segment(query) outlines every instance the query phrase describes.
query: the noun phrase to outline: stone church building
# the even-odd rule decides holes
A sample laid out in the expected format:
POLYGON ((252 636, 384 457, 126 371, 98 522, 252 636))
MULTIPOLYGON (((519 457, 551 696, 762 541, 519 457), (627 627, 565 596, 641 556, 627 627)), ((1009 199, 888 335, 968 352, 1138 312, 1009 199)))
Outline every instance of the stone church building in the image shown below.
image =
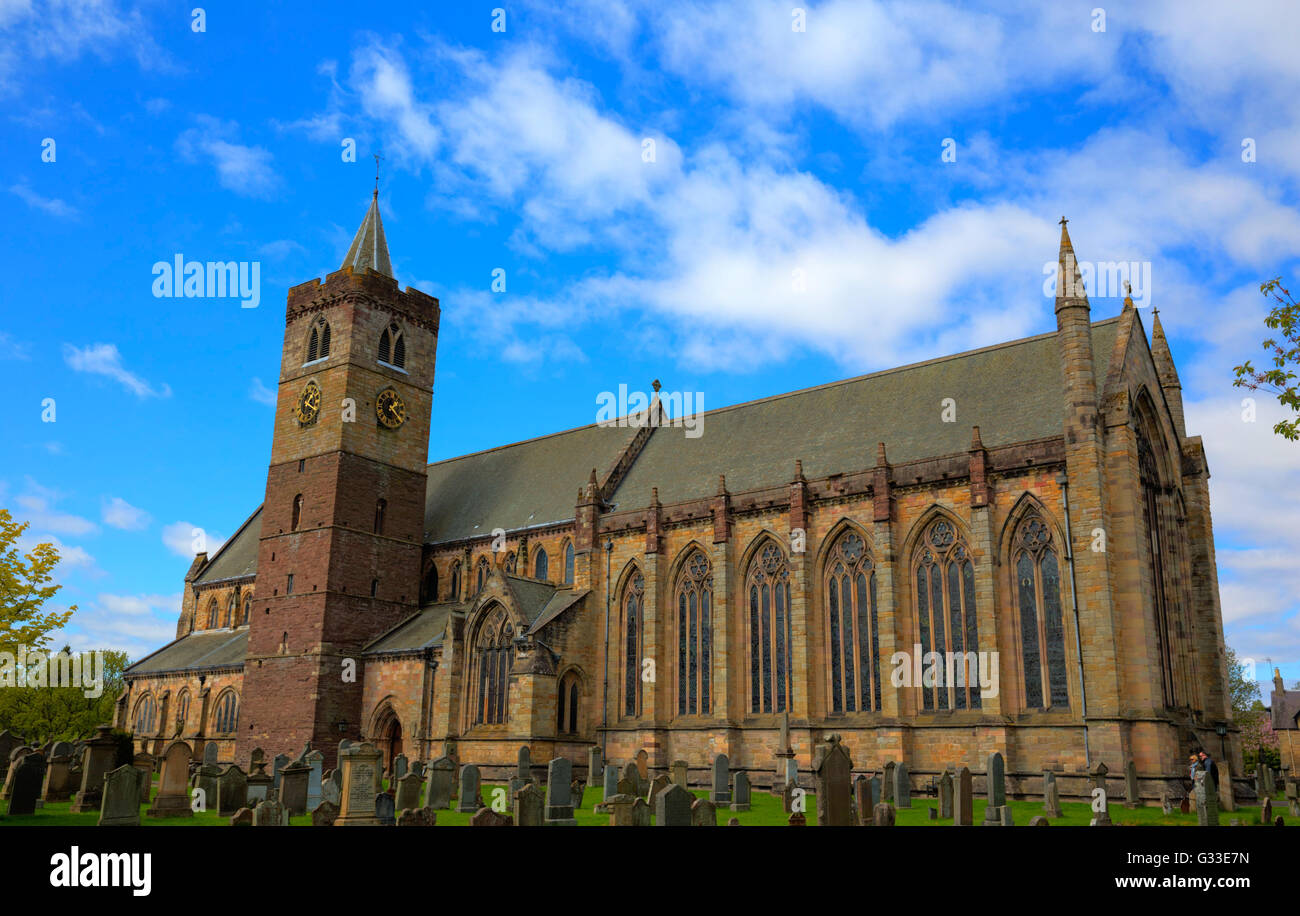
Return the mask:
POLYGON ((835 731, 864 768, 903 758, 920 775, 1001 751, 1012 774, 1135 762, 1142 776, 1182 775, 1190 748, 1227 746, 1233 771, 1241 773, 1240 749, 1232 726, 1204 447, 1185 430, 1179 378, 1157 316, 1150 341, 1130 298, 1118 316, 1094 321, 1063 220, 1053 332, 707 412, 697 439, 669 422, 657 397, 645 423, 590 425, 429 465, 439 300, 395 281, 377 203, 373 200, 340 270, 289 289, 270 463, 263 502, 214 555, 198 554, 187 574, 176 640, 130 666, 116 716, 153 753, 177 736, 246 767, 253 748, 294 754, 310 741, 332 767, 340 738, 367 739, 386 754, 429 760, 445 754, 499 776, 527 743, 535 761, 562 755, 583 766, 593 744, 620 763, 645 748, 655 769, 681 759, 701 769, 720 751, 762 785, 774 768, 783 722, 801 770, 808 771, 816 742, 835 731))

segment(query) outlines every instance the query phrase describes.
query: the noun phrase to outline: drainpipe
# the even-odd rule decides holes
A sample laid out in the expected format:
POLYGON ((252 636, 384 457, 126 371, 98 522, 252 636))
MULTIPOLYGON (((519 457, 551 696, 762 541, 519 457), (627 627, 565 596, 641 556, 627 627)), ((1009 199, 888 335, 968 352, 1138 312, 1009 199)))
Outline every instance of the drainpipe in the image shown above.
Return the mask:
POLYGON ((1072 545, 1073 535, 1068 494, 1068 478, 1063 470, 1057 477, 1058 484, 1061 488, 1067 533, 1066 542, 1066 559, 1069 570, 1076 642, 1076 650, 1079 673, 1079 686, 1081 710, 1083 721, 1083 733, 1085 756, 1085 769, 1090 772, 1091 768, 1088 735, 1086 695, 1079 618, 1078 596, 1072 545))
POLYGON ((609 666, 609 628, 611 608, 611 595, 612 585, 610 578, 612 567, 612 557, 613 543, 610 539, 605 546, 607 558, 606 593, 606 606, 604 634, 604 661, 602 711, 602 765, 607 763, 608 698, 609 686, 608 674, 609 666))

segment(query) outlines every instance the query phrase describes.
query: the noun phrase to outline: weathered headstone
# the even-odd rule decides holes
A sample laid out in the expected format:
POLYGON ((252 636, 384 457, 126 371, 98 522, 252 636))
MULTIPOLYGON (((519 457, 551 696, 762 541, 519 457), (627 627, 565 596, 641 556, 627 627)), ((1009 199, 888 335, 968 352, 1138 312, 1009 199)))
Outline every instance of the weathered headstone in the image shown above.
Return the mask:
POLYGON ((423 780, 425 773, 425 765, 422 761, 411 761, 409 772, 413 773, 423 780))
POLYGON ((420 776, 412 772, 406 774, 398 779, 394 805, 397 811, 408 809, 419 809, 420 795, 422 786, 420 776))
POLYGON ((675 760, 671 767, 671 782, 684 788, 688 788, 688 765, 686 761, 682 760, 675 760))
POLYGON ((514 808, 516 824, 520 826, 543 826, 545 822, 545 800, 543 791, 530 781, 522 784, 514 796, 514 808))
POLYGON ((322 799, 324 755, 319 751, 312 750, 303 759, 309 769, 307 780, 307 791, 306 806, 308 811, 313 811, 322 799))
MULTIPOLYGON (((418 808, 414 809, 403 809, 397 814, 396 826, 402 827, 407 826, 414 826, 429 827, 436 826, 437 813, 434 809, 426 808, 418 808)), ((420 774, 407 773, 413 775, 420 779, 420 774)))
POLYGON ((256 768, 257 764, 266 762, 266 757, 265 752, 262 748, 258 747, 252 750, 250 754, 250 769, 256 768))
POLYGON ((968 826, 973 825, 973 778, 970 769, 964 766, 958 770, 954 788, 954 826, 968 826))
POLYGON ((102 725, 97 727, 97 733, 95 737, 86 742, 82 763, 82 780, 80 788, 69 810, 73 814, 99 810, 101 805, 104 775, 116 766, 118 744, 110 726, 102 725))
POLYGON ((605 766, 602 775, 603 786, 602 801, 607 803, 610 798, 618 793, 618 771, 616 767, 610 766, 605 766))
POLYGON ((635 762, 629 762, 623 770, 622 775, 616 785, 616 794, 639 795, 641 791, 639 774, 635 762))
POLYGON ((603 774, 604 768, 601 750, 599 746, 593 746, 588 749, 588 762, 586 780, 586 788, 591 789, 603 786, 603 774))
POLYGON ((1044 816, 1060 818, 1062 814, 1059 797, 1059 789, 1054 772, 1046 769, 1043 774, 1044 786, 1044 816))
POLYGON ((712 766, 712 784, 709 798, 715 805, 729 803, 731 799, 730 786, 730 773, 729 760, 726 754, 717 754, 714 759, 712 766))
POLYGON ((939 812, 938 816, 942 819, 949 819, 953 817, 954 785, 952 774, 945 770, 939 781, 939 812))
POLYGON ((47 802, 65 801, 70 798, 74 788, 71 777, 72 767, 72 759, 70 755, 55 755, 50 760, 47 768, 42 789, 41 798, 47 802))
POLYGON ((1195 775, 1194 792, 1197 814, 1198 826, 1219 826, 1218 797, 1211 782, 1207 780, 1205 771, 1198 771, 1195 775))
POLYGON ((910 775, 906 762, 899 762, 894 770, 894 803, 896 808, 911 808, 911 790, 910 775))
POLYGON ((576 826, 572 797, 572 764, 567 758, 558 757, 551 760, 548 765, 547 792, 545 819, 547 825, 576 826))
POLYGON ((191 780, 191 787, 199 792, 205 809, 214 809, 217 803, 217 779, 220 774, 220 767, 205 764, 198 767, 193 774, 191 780))
POLYGON ((447 756, 431 762, 426 772, 426 787, 425 802, 426 806, 440 810, 450 808, 451 803, 455 763, 447 756))
POLYGON ((281 783, 281 777, 283 770, 291 764, 291 759, 285 754, 279 754, 273 759, 272 774, 272 792, 278 796, 281 783))
POLYGON ((749 811, 751 807, 751 788, 747 774, 743 772, 738 772, 733 779, 731 810, 735 812, 749 811))
POLYGON ((1005 786, 1005 766, 1001 752, 994 752, 988 756, 986 767, 986 796, 988 805, 999 807, 1006 805, 1005 786))
POLYGON ((209 742, 205 744, 202 761, 204 766, 216 766, 218 762, 219 749, 215 743, 209 742))
POLYGON ((884 802, 877 805, 873 814, 873 822, 874 826, 895 826, 896 818, 895 806, 887 802, 884 802))
MULTIPOLYGON (((264 757, 253 762, 253 772, 247 776, 247 806, 251 809, 255 807, 258 802, 265 800, 269 797, 272 783, 272 777, 267 771, 267 763, 264 757)), ((337 794, 334 800, 337 805, 337 794)))
POLYGON ((149 804, 152 786, 152 779, 156 764, 155 758, 150 754, 142 752, 135 755, 133 759, 133 765, 142 772, 140 781, 141 795, 140 803, 145 805, 149 804))
POLYGON ((253 812, 253 826, 289 826, 289 813, 277 800, 269 799, 258 804, 253 812))
POLYGON ((236 765, 231 764, 217 776, 217 791, 216 804, 219 816, 229 816, 248 805, 248 784, 246 774, 236 765))
POLYGON ((1138 808, 1142 806, 1135 760, 1129 759, 1125 767, 1125 777, 1126 791, 1125 808, 1138 808))
MULTIPOLYGON (((9 815, 13 816, 34 814, 37 808, 37 802, 40 796, 45 774, 45 758, 38 752, 31 752, 10 763, 13 770, 10 783, 10 793, 7 810, 9 815)), ((130 786, 136 793, 135 799, 138 812, 138 783, 133 781, 130 786)), ((132 774, 136 773, 133 767, 128 767, 132 774)), ((99 794, 102 799, 102 786, 99 794)))
POLYGON ((692 807, 696 798, 688 790, 679 785, 670 784, 655 795, 655 826, 692 826, 692 807))
POLYGON ((647 795, 647 803, 653 806, 654 800, 659 792, 668 787, 671 783, 667 774, 659 774, 652 779, 647 795))
POLYGON ((531 756, 529 746, 524 745, 519 748, 517 756, 517 762, 516 775, 518 779, 526 782, 532 780, 531 767, 531 756))
POLYGON ((648 783, 649 779, 649 773, 648 754, 645 749, 640 749, 637 753, 634 760, 638 775, 639 780, 643 783, 648 783))
POLYGON ((1272 799, 1266 797, 1261 808, 1261 824, 1268 825, 1273 821, 1272 804, 1272 799))
POLYGON ((894 771, 897 765, 894 761, 890 760, 885 762, 882 772, 882 802, 892 802, 894 799, 894 790, 895 786, 894 771))
POLYGON ((467 764, 461 769, 459 781, 457 811, 461 813, 474 813, 484 806, 480 797, 481 786, 479 769, 474 764, 467 764))
POLYGON ((161 818, 168 817, 189 817, 193 815, 189 790, 188 772, 192 757, 191 747, 185 742, 180 740, 171 742, 163 752, 158 791, 151 806, 146 813, 149 817, 161 818))
POLYGON ((252 826, 254 820, 253 809, 245 807, 240 809, 233 815, 229 818, 229 826, 252 826))
POLYGON ((610 815, 609 826, 632 826, 632 806, 637 797, 631 794, 615 794, 606 797, 605 805, 610 815))
POLYGON ((375 812, 381 826, 396 826, 396 813, 394 797, 386 792, 376 793, 375 800, 375 812))
POLYGON ((339 812, 339 806, 328 799, 323 799, 311 813, 313 827, 329 827, 335 825, 339 812))
POLYGON ((637 796, 633 802, 631 809, 631 826, 651 826, 651 822, 652 812, 644 797, 637 796))
POLYGON ((23 745, 13 749, 9 755, 7 775, 3 788, 0 792, 0 799, 6 800, 10 797, 12 786, 16 773, 16 765, 21 758, 33 753, 38 753, 35 747, 23 745))
POLYGON ((852 760, 838 733, 827 735, 826 743, 819 745, 813 762, 816 781, 817 825, 822 826, 853 826, 851 783, 852 760))
POLYGON ((1030 818, 1028 825, 1031 826, 1046 826, 1050 825, 1048 818, 1042 815, 1037 815, 1030 818))
POLYGON ((340 766, 342 770, 339 814, 334 826, 378 826, 380 822, 376 813, 374 784, 375 772, 381 767, 381 753, 376 747, 368 743, 349 746, 340 756, 340 766))
POLYGON ((398 754, 393 759, 391 770, 390 782, 395 783, 408 773, 409 761, 405 754, 398 754))
POLYGON ((140 826, 140 784, 143 773, 133 765, 125 765, 105 774, 103 796, 98 826, 140 826))
POLYGON ((1103 762, 1099 762, 1092 775, 1093 788, 1091 793, 1094 815, 1090 821, 1090 826, 1111 826, 1112 822, 1109 813, 1109 797, 1105 782, 1109 770, 1103 762))
POLYGON ((513 826, 513 820, 510 816, 501 814, 488 807, 481 807, 470 819, 470 826, 513 826))
POLYGON ((571 783, 571 803, 575 810, 583 808, 584 798, 584 788, 583 783, 576 776, 571 783))
POLYGON ((1010 805, 1002 805, 999 810, 1001 826, 1014 826, 1013 810, 1010 805))
POLYGON ((308 784, 311 771, 310 767, 295 761, 281 771, 281 778, 278 797, 281 804, 293 815, 299 815, 307 813, 308 784))
POLYGON ((874 804, 871 781, 868 776, 860 775, 854 780, 854 800, 859 826, 873 826, 874 804))

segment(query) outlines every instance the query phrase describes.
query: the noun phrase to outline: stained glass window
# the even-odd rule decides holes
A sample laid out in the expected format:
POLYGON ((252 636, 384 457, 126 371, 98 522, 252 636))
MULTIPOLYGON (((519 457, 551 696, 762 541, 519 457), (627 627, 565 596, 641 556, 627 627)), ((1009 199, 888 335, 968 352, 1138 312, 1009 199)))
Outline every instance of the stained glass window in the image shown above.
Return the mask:
POLYGON ((628 716, 639 715, 641 704, 641 684, 640 673, 641 663, 642 617, 644 594, 644 579, 637 571, 630 578, 626 587, 622 604, 623 609, 625 650, 624 661, 624 713, 628 716))
POLYGON ((695 548, 682 568, 676 591, 678 647, 678 714, 707 714, 710 709, 711 634, 711 620, 713 597, 713 581, 711 564, 703 552, 695 548))
POLYGON ((1017 585, 1015 593, 1020 620, 1021 652, 1026 708, 1069 707, 1065 654, 1064 632, 1058 560, 1050 530, 1035 512, 1022 519, 1016 531, 1014 567, 1017 585))
POLYGON ((951 521, 940 518, 930 524, 917 548, 915 573, 918 634, 922 652, 921 671, 934 670, 933 683, 914 685, 921 689, 923 710, 981 708, 978 656, 979 649, 972 561, 967 546, 951 521))
POLYGON ((791 690, 791 637, 789 567, 784 551, 775 543, 768 543, 759 550, 751 562, 747 582, 750 610, 751 666, 751 712, 786 712, 791 690))
POLYGON ((875 570, 862 537, 854 531, 847 531, 838 538, 828 557, 825 586, 831 685, 831 709, 833 713, 880 710, 880 672, 877 610, 875 602, 875 570))

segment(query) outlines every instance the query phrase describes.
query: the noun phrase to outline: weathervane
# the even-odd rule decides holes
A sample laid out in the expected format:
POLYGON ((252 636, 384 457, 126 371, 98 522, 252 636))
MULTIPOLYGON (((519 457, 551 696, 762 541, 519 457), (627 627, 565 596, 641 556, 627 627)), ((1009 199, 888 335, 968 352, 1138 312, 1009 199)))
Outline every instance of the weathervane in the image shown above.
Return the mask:
POLYGON ((375 182, 374 197, 377 198, 379 182, 380 161, 384 158, 379 154, 377 153, 372 155, 376 162, 376 169, 375 182))

